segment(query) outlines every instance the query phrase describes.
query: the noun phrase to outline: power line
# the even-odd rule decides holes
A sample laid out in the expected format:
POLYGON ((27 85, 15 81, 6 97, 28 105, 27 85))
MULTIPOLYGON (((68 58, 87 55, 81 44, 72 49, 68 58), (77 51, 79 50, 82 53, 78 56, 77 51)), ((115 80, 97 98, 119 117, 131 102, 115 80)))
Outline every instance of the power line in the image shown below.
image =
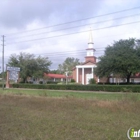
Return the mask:
MULTIPOLYGON (((108 35, 104 36, 102 36, 95 38, 97 39, 100 38, 98 39, 103 38, 107 38, 111 36, 111 37, 115 36, 119 36, 127 33, 122 32, 124 33, 112 35, 106 36, 108 35)), ((66 45, 63 43, 57 43, 57 45, 51 45, 49 46, 54 47, 60 45, 66 45)), ((78 40, 76 41, 69 41, 72 43, 80 42, 78 40)), ((132 34, 136 32, 130 32, 127 34, 132 34)), ((98 50, 100 47, 97 48, 98 50)), ((140 34, 140 33, 136 33, 139 34, 140 34)), ((46 45, 45 43, 44 45, 46 45)), ((96 48, 95 48, 95 49, 96 49, 96 48)))
MULTIPOLYGON (((81 49, 83 50, 79 50, 69 51, 57 52, 44 53, 42 55, 49 55, 56 54, 54 55, 59 54, 67 53, 78 52, 82 52, 80 51, 85 52, 87 50, 85 49, 81 49)), ((95 47, 96 51, 100 51, 105 49, 101 48, 96 49, 95 47)), ((36 55, 40 55, 41 54, 34 54, 36 55)))
MULTIPOLYGON (((88 30, 85 31, 76 32, 72 33, 66 34, 55 36, 48 37, 44 38, 35 39, 31 40, 27 40, 16 42, 9 43, 7 44, 12 44, 19 43, 28 42, 40 40, 48 39, 52 38, 65 36, 70 35, 82 33, 90 31, 88 30)), ((140 21, 134 21, 136 22, 131 22, 123 24, 111 26, 99 28, 96 29, 96 28, 92 30, 100 30, 110 28, 122 26, 133 24, 139 23, 140 21)))
MULTIPOLYGON (((24 36, 20 36, 20 37, 18 35, 18 38, 25 38, 26 37, 38 35, 49 33, 60 31, 74 28, 81 27, 89 25, 97 24, 106 22, 114 20, 122 19, 131 17, 135 16, 139 16, 140 14, 140 13, 136 14, 135 14, 127 16, 117 18, 108 20, 106 20, 98 22, 91 23, 77 26, 66 28, 57 30, 44 32, 35 34, 28 35, 24 36)), ((15 37, 10 37, 10 39, 13 38, 15 37)))
POLYGON ((24 31, 15 33, 6 34, 6 35, 10 35, 22 33, 34 31, 43 29, 53 27, 67 24, 76 22, 85 20, 95 18, 101 17, 114 14, 123 12, 127 11, 136 10, 134 9, 139 9, 140 7, 139 5, 138 7, 130 8, 131 9, 126 9, 119 11, 114 12, 105 14, 92 17, 82 19, 68 22, 62 23, 61 24, 57 24, 49 26, 36 29, 24 31))
MULTIPOLYGON (((51 57, 62 56, 73 55, 77 55, 78 56, 80 54, 86 54, 86 49, 82 49, 84 50, 69 51, 57 52, 44 53, 38 54, 34 54, 35 56, 39 56, 44 55, 44 58, 46 56, 47 57, 51 57), (53 54, 55 55, 52 55, 53 54)), ((104 51, 104 49, 100 49, 95 52, 96 54, 102 51, 104 51)), ((5 58, 11 57, 9 56, 5 56, 5 58)))

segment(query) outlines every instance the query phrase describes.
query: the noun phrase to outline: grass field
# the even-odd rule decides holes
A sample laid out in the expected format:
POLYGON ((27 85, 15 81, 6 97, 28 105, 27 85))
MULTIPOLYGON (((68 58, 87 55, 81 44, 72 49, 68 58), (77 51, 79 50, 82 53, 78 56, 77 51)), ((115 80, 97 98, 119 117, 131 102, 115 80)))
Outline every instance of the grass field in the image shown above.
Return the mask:
POLYGON ((140 94, 138 93, 127 93, 129 92, 124 93, 120 93, 118 92, 119 93, 112 92, 114 93, 108 92, 94 92, 88 91, 90 92, 82 91, 84 92, 80 91, 68 91, 64 90, 66 91, 56 90, 46 90, 42 89, 44 90, 38 89, 6 89, 4 90, 0 89, 0 93, 5 94, 24 95, 37 96, 54 97, 65 97, 78 98, 91 99, 108 100, 121 100, 125 98, 130 98, 134 100, 140 100, 140 94))
POLYGON ((140 129, 140 94, 126 93, 108 93, 76 92, 57 91, 35 90, 27 90, 7 89, 3 91, 1 89, 0 92, 0 140, 128 140, 126 135, 128 128, 132 127, 136 129, 140 129))

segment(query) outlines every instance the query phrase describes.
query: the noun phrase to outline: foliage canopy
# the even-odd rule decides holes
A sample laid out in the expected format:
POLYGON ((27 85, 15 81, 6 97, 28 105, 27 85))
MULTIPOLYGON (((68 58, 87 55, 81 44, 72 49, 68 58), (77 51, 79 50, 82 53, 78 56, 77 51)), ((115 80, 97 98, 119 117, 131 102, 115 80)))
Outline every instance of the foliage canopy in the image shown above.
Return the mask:
POLYGON ((51 65, 51 61, 49 61, 47 57, 40 57, 42 56, 35 57, 35 55, 33 54, 25 53, 21 53, 18 55, 14 54, 13 53, 10 57, 8 61, 8 66, 20 67, 20 77, 22 78, 23 82, 26 82, 27 77, 42 78, 44 72, 48 72, 49 70, 49 66, 51 65))
POLYGON ((127 83, 131 82, 130 81, 130 76, 133 74, 139 73, 140 71, 140 46, 139 41, 133 38, 129 38, 131 39, 128 39, 116 41, 111 45, 110 45, 106 48, 104 56, 100 57, 99 60, 100 60, 97 65, 97 67, 95 70, 96 75, 100 77, 109 76, 112 74, 114 75, 118 75, 127 79, 127 83))
POLYGON ((59 73, 64 74, 67 70, 69 75, 72 74, 72 70, 76 65, 80 64, 79 59, 71 57, 68 57, 68 59, 67 57, 63 63, 58 65, 58 69, 59 73))

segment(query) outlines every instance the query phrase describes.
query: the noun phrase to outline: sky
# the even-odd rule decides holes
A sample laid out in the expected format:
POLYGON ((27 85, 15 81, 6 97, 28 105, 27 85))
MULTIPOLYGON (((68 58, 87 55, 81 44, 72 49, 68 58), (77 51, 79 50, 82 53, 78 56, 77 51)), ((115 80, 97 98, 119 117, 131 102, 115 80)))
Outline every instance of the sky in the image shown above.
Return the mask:
MULTIPOLYGON (((140 0, 50 0, 2 0, 0 6, 0 29, 1 41, 4 34, 5 38, 4 45, 5 43, 4 51, 5 65, 6 65, 11 54, 20 54, 20 52, 30 53, 39 56, 48 57, 52 62, 50 69, 57 69, 58 64, 62 64, 67 57, 72 57, 80 59, 80 62, 84 62, 86 54, 86 49, 88 46, 89 30, 92 29, 92 32, 94 44, 94 48, 96 51, 94 54, 97 58, 103 55, 105 48, 109 45, 113 44, 113 42, 122 39, 126 39, 133 38, 140 39, 140 0)), ((2 45, 0 48, 0 58, 2 58, 2 45)))

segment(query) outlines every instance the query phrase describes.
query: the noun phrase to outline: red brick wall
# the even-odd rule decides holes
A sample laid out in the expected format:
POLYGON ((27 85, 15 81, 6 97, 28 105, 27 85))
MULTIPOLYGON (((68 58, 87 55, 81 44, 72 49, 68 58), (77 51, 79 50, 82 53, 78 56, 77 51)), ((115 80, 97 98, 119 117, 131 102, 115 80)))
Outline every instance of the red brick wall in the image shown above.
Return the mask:
POLYGON ((73 69, 72 73, 72 77, 76 82, 76 69, 77 68, 73 69))
POLYGON ((86 63, 87 61, 91 61, 95 63, 96 63, 96 57, 92 56, 89 56, 85 57, 85 59, 86 63))
POLYGON ((79 68, 79 79, 78 80, 81 85, 82 83, 82 68, 79 68))
MULTIPOLYGON (((82 83, 82 69, 80 68, 78 68, 79 72, 78 70, 79 77, 78 75, 78 83, 82 83)), ((72 76, 75 81, 77 80, 76 76, 77 74, 76 73, 76 69, 74 69, 73 72, 72 76)))
POLYGON ((109 82, 109 79, 106 77, 102 77, 104 78, 100 78, 99 82, 104 83, 109 82))
MULTIPOLYGON (((86 84, 86 74, 90 74, 92 71, 92 69, 90 68, 85 68, 84 71, 84 84, 86 84)), ((79 75, 78 83, 81 83, 82 85, 82 68, 79 68, 79 73, 78 71, 79 75)), ((73 75, 72 75, 74 80, 76 81, 77 80, 76 77, 76 69, 73 70, 73 75)), ((98 76, 97 78, 95 74, 93 78, 95 78, 96 81, 98 81, 98 76)), ((105 79, 101 79, 101 81, 103 80, 107 80, 105 79)))

